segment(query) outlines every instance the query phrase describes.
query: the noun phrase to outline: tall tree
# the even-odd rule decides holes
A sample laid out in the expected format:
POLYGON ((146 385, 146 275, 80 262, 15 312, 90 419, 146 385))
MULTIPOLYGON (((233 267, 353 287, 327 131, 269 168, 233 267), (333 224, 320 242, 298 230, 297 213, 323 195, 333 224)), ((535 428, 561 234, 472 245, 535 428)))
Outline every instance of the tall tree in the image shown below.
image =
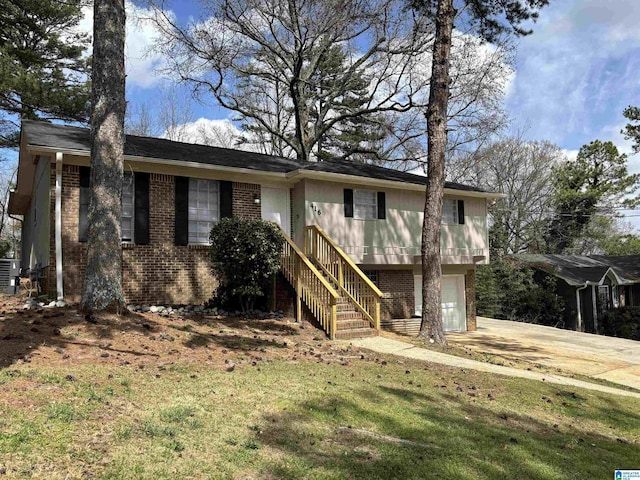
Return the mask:
POLYGON ((122 288, 121 209, 121 197, 123 178, 124 126, 126 105, 125 94, 125 70, 124 53, 125 31, 125 11, 124 0, 94 0, 94 26, 91 127, 91 190, 88 217, 87 266, 84 281, 81 308, 88 313, 103 310, 119 311, 126 307, 122 288))
POLYGON ((504 193, 506 197, 489 205, 491 224, 489 235, 490 253, 492 257, 501 255, 540 251, 544 249, 544 232, 551 216, 552 206, 553 181, 552 168, 565 159, 559 147, 548 142, 528 141, 519 134, 495 140, 471 155, 457 158, 447 164, 447 177, 453 181, 472 184, 489 191, 504 193))
POLYGON ((627 155, 621 154, 612 142, 603 142, 596 140, 581 148, 575 161, 568 161, 554 168, 553 175, 555 182, 553 200, 555 207, 555 214, 548 229, 546 242, 549 253, 580 253, 573 250, 574 244, 582 235, 590 223, 599 216, 616 216, 616 208, 636 206, 638 202, 636 191, 640 185, 640 174, 628 174, 627 165, 627 155))
POLYGON ((623 111, 623 115, 630 121, 625 127, 622 132, 625 136, 626 139, 630 139, 634 141, 633 149, 634 153, 640 153, 640 108, 635 106, 629 106, 623 111))
POLYGON ((20 118, 80 121, 86 121, 88 114, 89 86, 88 79, 88 63, 84 54, 89 44, 88 36, 75 32, 81 17, 81 7, 86 0, 0 0, 0 146, 17 146, 20 118))
MULTIPOLYGON (((426 127, 422 112, 427 102, 430 71, 427 67, 433 33, 431 20, 406 14, 404 0, 350 0, 346 2, 311 0, 294 0, 285 3, 274 0, 207 0, 203 2, 206 18, 185 26, 161 9, 162 1, 158 0, 155 19, 165 38, 158 46, 172 59, 167 69, 171 74, 193 85, 202 100, 214 97, 219 104, 237 113, 246 133, 244 142, 259 146, 264 153, 295 157, 304 160, 334 156, 383 163, 392 159, 395 168, 414 168, 424 161, 426 148, 421 138, 426 127)), ((484 49, 479 40, 459 32, 454 40, 450 110, 450 120, 455 130, 450 147, 463 148, 503 125, 502 89, 510 72, 510 45, 502 43, 492 50, 484 49)))
POLYGON ((164 33, 165 42, 160 45, 172 61, 170 68, 178 77, 195 85, 200 92, 213 95, 219 104, 239 114, 246 123, 268 133, 276 149, 305 161, 312 158, 319 142, 359 118, 384 112, 406 112, 424 99, 425 85, 416 86, 410 82, 420 52, 426 50, 429 33, 420 19, 402 13, 403 0, 293 0, 285 2, 278 0, 208 0, 202 3, 207 19, 182 27, 161 9, 157 9, 157 24, 164 33), (322 70, 338 49, 345 62, 331 75, 322 75, 322 70), (355 92, 359 97, 366 92, 366 100, 350 103, 346 100, 355 92), (373 76, 365 92, 359 84, 359 79, 373 76))
POLYGON ((531 33, 520 26, 524 21, 537 19, 538 9, 548 4, 548 0, 460 0, 454 6, 454 0, 413 0, 412 6, 435 21, 435 39, 433 45, 429 99, 426 115, 427 121, 427 165, 428 177, 425 202, 422 241, 423 310, 420 336, 446 346, 441 309, 441 275, 440 232, 445 174, 445 156, 447 144, 447 115, 450 90, 450 72, 452 38, 455 21, 464 24, 481 38, 489 42, 494 41, 507 34, 524 35, 531 33))

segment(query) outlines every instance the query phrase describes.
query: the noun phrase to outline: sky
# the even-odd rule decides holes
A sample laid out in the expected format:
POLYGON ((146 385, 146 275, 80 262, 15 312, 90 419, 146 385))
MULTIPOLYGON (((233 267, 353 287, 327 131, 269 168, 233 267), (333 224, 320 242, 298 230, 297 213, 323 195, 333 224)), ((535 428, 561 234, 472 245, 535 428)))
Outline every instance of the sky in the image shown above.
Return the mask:
MULTIPOLYGON (((564 149, 569 156, 575 156, 579 148, 593 140, 613 141, 623 153, 631 154, 631 142, 624 139, 620 131, 626 122, 622 114, 623 108, 640 103, 640 0, 550 0, 550 6, 543 9, 531 35, 518 39, 515 61, 515 70, 506 89, 505 105, 514 131, 524 131, 525 137, 531 140, 549 140, 564 149)), ((162 80, 156 71, 164 65, 164 58, 150 51, 159 36, 150 23, 143 20, 150 13, 142 3, 127 0, 128 21, 126 47, 127 89, 129 108, 133 110, 143 102, 157 102, 157 93, 162 80)), ((206 102, 192 104, 193 120, 200 123, 226 121, 234 116, 218 106, 210 99, 206 102)), ((182 22, 199 17, 201 0, 175 0, 168 5, 177 19, 182 22)), ((629 171, 640 174, 640 154, 629 156, 629 171)), ((87 10, 80 29, 91 32, 91 9, 87 10)), ((629 217, 640 228, 640 210, 637 217, 629 217)))
MULTIPOLYGON (((623 153, 631 153, 631 145, 619 132, 626 123, 622 113, 625 106, 640 104, 640 0, 552 0, 550 6, 542 11, 533 34, 518 41, 515 73, 506 102, 508 112, 515 123, 528 128, 527 135, 530 139, 552 141, 569 152, 575 153, 582 145, 596 139, 613 141, 623 153)), ((630 170, 640 173, 640 154, 629 159, 630 170)))
MULTIPOLYGON (((551 5, 542 10, 538 22, 533 25, 534 33, 517 40, 515 71, 507 88, 506 107, 514 130, 525 130, 525 136, 532 140, 550 140, 566 150, 569 155, 574 155, 581 146, 596 139, 613 141, 622 152, 631 153, 631 144, 619 133, 626 121, 621 113, 626 106, 640 102, 640 0, 551 0, 551 5)), ((161 79, 154 71, 164 63, 160 56, 148 53, 149 48, 156 42, 156 34, 150 25, 140 20, 148 13, 143 7, 128 3, 129 19, 127 45, 128 95, 132 105, 152 97, 161 79)), ((199 1, 175 1, 169 4, 173 14, 181 21, 199 17, 199 1)), ((194 118, 217 119, 231 118, 231 114, 215 106, 212 100, 206 103, 194 105, 194 118)), ((630 170, 640 173, 640 154, 630 158, 630 170)), ((85 20, 86 28, 90 28, 90 18, 85 20)))

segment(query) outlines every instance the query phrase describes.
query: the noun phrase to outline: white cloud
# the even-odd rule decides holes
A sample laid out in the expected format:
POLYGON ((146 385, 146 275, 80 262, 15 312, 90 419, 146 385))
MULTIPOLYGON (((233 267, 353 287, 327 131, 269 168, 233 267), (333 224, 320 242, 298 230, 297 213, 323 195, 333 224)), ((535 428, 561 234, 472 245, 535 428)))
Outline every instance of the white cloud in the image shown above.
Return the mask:
POLYGON ((640 60, 637 53, 640 49, 640 6, 637 0, 566 0, 562 2, 553 2, 541 11, 539 22, 535 25, 533 35, 521 39, 518 52, 517 75, 513 81, 508 102, 511 113, 521 122, 531 123, 530 135, 537 139, 546 139, 557 142, 565 148, 575 148, 596 138, 603 140, 614 139, 600 137, 604 126, 622 121, 622 108, 637 101, 640 91, 640 60))
POLYGON ((574 150, 568 149, 561 149, 561 151, 564 157, 569 160, 573 161, 577 159, 577 157, 579 150, 575 149, 574 150))
POLYGON ((194 121, 177 126, 173 131, 165 131, 160 137, 168 138, 188 143, 193 143, 233 149, 240 149, 250 151, 260 151, 256 145, 242 144, 238 142, 247 135, 228 119, 214 119, 200 118, 194 121))
MULTIPOLYGON (((153 14, 152 10, 136 6, 131 0, 125 0, 125 9, 127 17, 126 24, 125 55, 125 65, 127 76, 127 85, 145 88, 153 87, 160 81, 160 77, 156 74, 157 70, 165 66, 165 60, 161 54, 153 51, 152 47, 160 40, 160 34, 150 19, 153 14)), ((79 24, 78 29, 91 35, 93 34, 93 8, 88 6, 83 8, 83 17, 79 24)), ((170 11, 166 13, 171 17, 174 14, 170 11)))

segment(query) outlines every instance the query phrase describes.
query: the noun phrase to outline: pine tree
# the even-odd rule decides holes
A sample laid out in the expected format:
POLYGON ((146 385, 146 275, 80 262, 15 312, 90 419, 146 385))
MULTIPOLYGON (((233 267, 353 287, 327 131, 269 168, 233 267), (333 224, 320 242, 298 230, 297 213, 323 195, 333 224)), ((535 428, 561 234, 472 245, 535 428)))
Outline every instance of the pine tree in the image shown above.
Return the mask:
POLYGON ((123 175, 125 100, 125 65, 124 61, 125 17, 124 0, 94 0, 94 33, 91 132, 91 189, 88 216, 87 267, 84 279, 81 307, 87 313, 103 310, 118 311, 126 307, 122 288, 121 209, 121 198, 123 175))
POLYGON ((598 216, 614 216, 617 207, 627 206, 632 207, 638 202, 637 198, 631 197, 640 185, 640 175, 627 173, 627 155, 621 154, 612 142, 603 142, 596 140, 581 148, 575 161, 568 161, 553 169, 555 188, 553 199, 555 206, 555 215, 549 226, 546 241, 549 253, 569 253, 575 241, 579 239, 591 221, 598 216))
POLYGON ((640 108, 635 106, 629 106, 624 110, 623 115, 630 121, 621 132, 625 135, 625 139, 630 139, 634 142, 633 149, 634 153, 640 153, 640 108))
POLYGON ((492 42, 506 34, 525 35, 531 32, 520 27, 523 21, 537 18, 537 10, 547 4, 549 0, 460 0, 462 15, 459 16, 453 0, 413 0, 413 7, 425 15, 433 18, 435 23, 435 37, 433 45, 429 99, 426 115, 427 121, 427 140, 428 144, 427 163, 428 178, 426 192, 422 237, 423 310, 420 336, 446 346, 441 309, 441 277, 440 232, 445 174, 445 157, 447 142, 447 110, 450 92, 450 74, 452 35, 455 21, 465 23, 483 39, 492 42))
POLYGON ((88 78, 89 66, 84 53, 89 44, 88 36, 73 32, 81 18, 82 0, 0 0, 0 146, 17 146, 19 118, 79 121, 86 121, 88 114, 89 86, 88 78))

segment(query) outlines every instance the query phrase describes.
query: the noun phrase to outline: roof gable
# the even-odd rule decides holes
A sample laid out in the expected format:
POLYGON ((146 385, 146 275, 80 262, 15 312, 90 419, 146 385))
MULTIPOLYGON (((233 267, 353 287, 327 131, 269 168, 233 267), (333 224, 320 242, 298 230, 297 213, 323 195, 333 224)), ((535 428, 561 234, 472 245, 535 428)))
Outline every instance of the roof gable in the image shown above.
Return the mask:
POLYGON ((601 284, 607 275, 614 277, 619 284, 624 284, 640 282, 640 256, 621 256, 617 257, 602 255, 585 256, 565 255, 521 254, 513 257, 531 267, 536 268, 563 279, 570 285, 601 284))

